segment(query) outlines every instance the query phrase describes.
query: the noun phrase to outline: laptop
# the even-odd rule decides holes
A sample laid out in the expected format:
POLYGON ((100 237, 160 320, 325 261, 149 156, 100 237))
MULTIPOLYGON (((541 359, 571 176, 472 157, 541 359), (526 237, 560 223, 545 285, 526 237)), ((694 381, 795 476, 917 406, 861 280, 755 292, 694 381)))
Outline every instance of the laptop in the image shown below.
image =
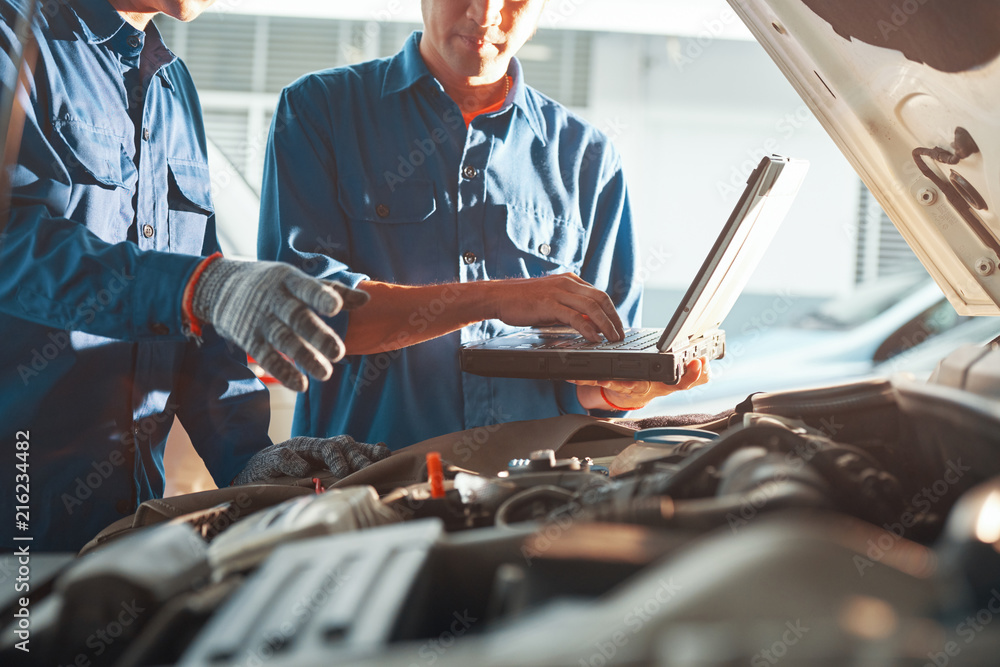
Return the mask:
POLYGON ((622 341, 591 342, 570 327, 543 327, 527 329, 464 345, 460 351, 462 371, 482 376, 539 379, 584 380, 648 380, 677 385, 687 363, 698 358, 721 359, 725 352, 725 334, 720 327, 767 248, 796 195, 808 166, 808 162, 771 154, 763 158, 748 179, 746 188, 695 278, 665 329, 630 328, 622 341))

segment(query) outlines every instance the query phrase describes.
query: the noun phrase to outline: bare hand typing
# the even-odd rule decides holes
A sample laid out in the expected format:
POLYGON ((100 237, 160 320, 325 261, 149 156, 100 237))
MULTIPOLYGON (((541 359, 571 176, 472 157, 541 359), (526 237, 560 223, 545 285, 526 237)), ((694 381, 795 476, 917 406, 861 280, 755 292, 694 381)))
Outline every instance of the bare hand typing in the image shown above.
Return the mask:
POLYGON ((566 273, 534 278, 497 281, 486 283, 493 286, 493 298, 496 309, 494 317, 514 326, 539 326, 561 324, 572 326, 589 340, 600 343, 602 333, 610 342, 620 341, 624 336, 624 327, 612 301, 608 295, 572 273, 566 273))

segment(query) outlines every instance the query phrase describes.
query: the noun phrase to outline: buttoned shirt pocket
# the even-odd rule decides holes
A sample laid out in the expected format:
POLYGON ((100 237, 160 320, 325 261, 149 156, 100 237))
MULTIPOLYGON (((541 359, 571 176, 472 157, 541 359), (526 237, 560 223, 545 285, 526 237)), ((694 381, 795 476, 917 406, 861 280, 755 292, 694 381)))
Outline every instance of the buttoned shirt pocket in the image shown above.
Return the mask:
MULTIPOLYGON (((585 256, 586 246, 586 231, 578 221, 556 216, 550 211, 507 205, 506 210, 506 235, 513 248, 515 263, 520 264, 530 276, 536 276, 567 271, 579 273, 585 256)), ((500 261, 506 263, 501 256, 500 261)))
POLYGON ((134 181, 136 176, 134 164, 125 152, 122 139, 107 130, 72 121, 58 121, 53 127, 67 150, 65 165, 75 183, 99 185, 109 189, 128 187, 130 182, 134 181))
POLYGON ((382 185, 371 188, 361 184, 341 183, 338 194, 340 204, 349 219, 386 224, 404 224, 425 221, 436 211, 437 207, 434 182, 427 180, 409 179, 391 186, 382 185))
MULTIPOLYGON (((168 157, 168 207, 169 251, 174 252, 198 255, 202 253, 208 219, 214 212, 211 199, 209 170, 207 165, 168 157)), ((253 221, 247 221, 247 225, 253 225, 253 221)), ((248 233, 254 231, 248 227, 248 233)))
POLYGON ((116 135, 108 128, 100 128, 80 121, 60 120, 53 123, 56 136, 54 146, 62 159, 62 165, 69 177, 66 191, 54 190, 53 194, 59 192, 66 199, 54 198, 55 205, 53 214, 78 221, 103 240, 109 243, 125 241, 134 216, 133 201, 138 175, 134 162, 128 153, 123 138, 116 135))

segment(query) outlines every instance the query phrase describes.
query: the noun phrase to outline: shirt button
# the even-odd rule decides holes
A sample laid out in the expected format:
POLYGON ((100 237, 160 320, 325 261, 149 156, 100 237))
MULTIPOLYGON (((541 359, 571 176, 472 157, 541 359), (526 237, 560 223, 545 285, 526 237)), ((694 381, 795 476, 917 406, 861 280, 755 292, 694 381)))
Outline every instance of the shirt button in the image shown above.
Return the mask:
POLYGON ((133 513, 132 507, 132 503, 127 500, 121 499, 116 502, 115 507, 117 512, 122 515, 125 516, 133 513))
POLYGON ((130 47, 134 48, 138 48, 141 42, 139 36, 133 35, 128 37, 127 42, 130 47))
POLYGON ((551 253, 551 246, 546 243, 542 243, 538 249, 541 254, 548 257, 551 253))
POLYGON ((150 128, 144 128, 143 131, 142 135, 144 140, 148 141, 150 138, 151 133, 149 129, 150 128))
POLYGON ((154 335, 162 336, 169 335, 170 331, 168 326, 162 323, 155 323, 151 326, 151 330, 154 335))
POLYGON ((376 213, 379 217, 384 218, 388 216, 390 212, 389 207, 384 204, 378 204, 375 209, 376 213))
POLYGON ((465 165, 462 170, 462 174, 465 178, 470 180, 475 178, 478 174, 478 170, 474 166, 470 165, 465 165))
POLYGON ((472 251, 468 251, 463 254, 463 261, 467 264, 472 264, 477 261, 477 257, 472 251))
POLYGON ((148 238, 152 238, 154 235, 154 228, 149 224, 144 224, 142 228, 142 232, 144 237, 148 238))

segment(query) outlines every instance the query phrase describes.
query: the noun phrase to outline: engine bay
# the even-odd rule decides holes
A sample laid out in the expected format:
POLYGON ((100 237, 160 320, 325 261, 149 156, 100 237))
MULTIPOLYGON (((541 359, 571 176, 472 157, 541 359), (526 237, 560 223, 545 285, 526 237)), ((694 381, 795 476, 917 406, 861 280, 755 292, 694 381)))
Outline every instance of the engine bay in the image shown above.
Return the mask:
MULTIPOLYGON (((254 487, 228 489, 230 500, 125 532, 53 567, 48 584, 32 586, 32 635, 42 649, 31 664, 143 665, 476 664, 774 664, 786 656, 789 664, 982 664, 995 654, 999 635, 989 621, 1000 608, 1000 461, 996 455, 1000 431, 996 401, 1000 350, 964 348, 944 361, 930 383, 876 380, 811 390, 755 395, 732 411, 696 425, 609 424, 585 417, 546 448, 526 437, 523 423, 502 448, 489 439, 461 466, 458 444, 476 444, 468 432, 410 448, 413 470, 398 462, 361 471, 375 484, 353 484, 350 477, 324 489, 320 478, 262 509, 246 499, 254 487), (498 457, 510 455, 506 466, 496 471, 498 457)), ((3 664, 21 664, 10 643, 3 650, 3 664)), ((16 602, 4 600, 14 619, 16 602)))

